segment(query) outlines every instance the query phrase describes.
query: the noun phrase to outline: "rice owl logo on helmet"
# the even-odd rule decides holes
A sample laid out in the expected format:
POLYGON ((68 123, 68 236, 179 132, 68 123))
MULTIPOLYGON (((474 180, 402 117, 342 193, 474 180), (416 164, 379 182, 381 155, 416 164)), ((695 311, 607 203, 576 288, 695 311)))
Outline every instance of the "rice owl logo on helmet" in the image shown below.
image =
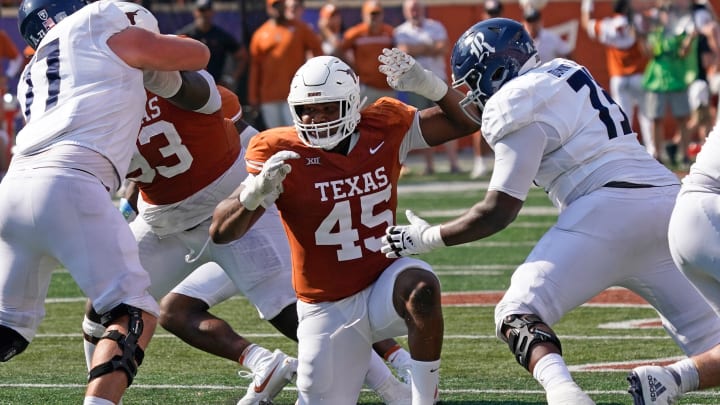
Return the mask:
POLYGON ((480 32, 474 37, 472 39, 470 46, 470 54, 475 56, 478 60, 478 62, 482 62, 485 58, 487 56, 495 52, 495 48, 485 41, 484 33, 480 32))

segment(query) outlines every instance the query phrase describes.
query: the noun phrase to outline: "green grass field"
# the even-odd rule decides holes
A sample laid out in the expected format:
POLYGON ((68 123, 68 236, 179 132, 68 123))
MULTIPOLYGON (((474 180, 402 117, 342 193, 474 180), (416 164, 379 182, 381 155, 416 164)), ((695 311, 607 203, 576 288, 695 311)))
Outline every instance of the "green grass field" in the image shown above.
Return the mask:
MULTIPOLYGON (((544 394, 539 384, 515 362, 506 345, 494 337, 493 304, 445 306, 445 335, 440 386, 442 403, 447 405, 476 404, 481 405, 544 404, 544 394)), ((67 272, 59 269, 54 275, 47 305, 47 315, 35 339, 26 352, 7 363, 0 364, 0 404, 77 404, 82 402, 86 373, 80 328, 85 300, 67 272)), ((583 371, 586 366, 676 357, 682 354, 661 328, 621 328, 623 321, 656 319, 653 309, 642 306, 618 305, 586 305, 569 313, 555 328, 563 343, 566 362, 572 367, 576 379, 598 404, 632 404, 625 379, 626 371, 583 371)), ((237 377, 238 365, 191 348, 162 329, 158 329, 135 382, 124 398, 124 404, 233 404, 242 396, 249 380, 237 377)), ((554 223, 554 212, 542 190, 533 190, 517 221, 498 235, 469 245, 444 249, 422 256, 437 269, 446 294, 464 292, 501 291, 507 288, 513 267, 521 263, 536 241, 554 223)), ((484 191, 465 183, 466 175, 437 175, 432 179, 457 187, 459 191, 401 194, 398 219, 405 223, 404 208, 412 208, 431 223, 437 223, 456 214, 484 196, 484 191)), ((279 348, 290 354, 297 354, 294 343, 282 337, 266 323, 258 319, 255 311, 245 299, 238 297, 213 308, 213 312, 229 321, 243 335, 269 348, 279 348)), ((705 391, 686 396, 680 404, 720 404, 720 391, 705 391)), ((276 404, 294 404, 295 389, 291 384, 276 398, 276 404)), ((360 404, 381 404, 373 392, 363 391, 360 404)), ((402 182, 406 186, 428 180, 411 176, 402 182)))

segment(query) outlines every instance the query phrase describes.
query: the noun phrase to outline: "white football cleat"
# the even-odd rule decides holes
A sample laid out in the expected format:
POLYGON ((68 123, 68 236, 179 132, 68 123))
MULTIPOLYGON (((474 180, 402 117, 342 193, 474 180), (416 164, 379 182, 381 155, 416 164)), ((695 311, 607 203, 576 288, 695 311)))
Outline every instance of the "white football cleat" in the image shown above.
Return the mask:
POLYGON ((237 405, 251 405, 272 404, 272 400, 282 389, 286 385, 295 378, 297 370, 297 359, 286 355, 281 351, 276 349, 270 357, 265 362, 260 365, 254 373, 250 373, 243 371, 238 372, 241 377, 252 377, 252 382, 248 387, 246 395, 240 399, 237 405))
POLYGON ((567 382, 556 385, 551 391, 547 391, 546 398, 549 405, 595 405, 595 403, 575 382, 567 382))
POLYGON ((676 404, 681 395, 679 384, 679 379, 669 370, 660 366, 643 366, 634 368, 628 375, 627 379, 630 385, 629 392, 633 398, 634 405, 669 405, 676 404))
POLYGON ((375 391, 382 400, 385 405, 412 405, 412 391, 410 386, 399 381, 393 376, 388 377, 375 391))

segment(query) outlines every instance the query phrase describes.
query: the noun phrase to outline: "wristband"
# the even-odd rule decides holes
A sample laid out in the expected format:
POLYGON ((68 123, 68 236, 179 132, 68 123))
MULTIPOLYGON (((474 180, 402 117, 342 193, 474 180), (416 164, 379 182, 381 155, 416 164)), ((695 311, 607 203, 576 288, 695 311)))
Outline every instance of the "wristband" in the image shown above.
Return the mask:
POLYGON ((428 80, 427 87, 422 95, 431 100, 436 102, 443 98, 447 94, 448 88, 447 83, 431 72, 427 70, 425 70, 428 80))
POLYGON ((210 88, 210 92, 209 97, 207 101, 203 106, 193 111, 205 114, 211 114, 221 109, 222 105, 222 99, 214 79, 206 70, 197 71, 207 82, 210 88))
POLYGON ((431 248, 443 247, 446 246, 442 238, 440 233, 441 227, 440 225, 435 225, 422 232, 421 238, 424 245, 431 248))
POLYGON ((124 198, 121 198, 119 204, 118 208, 121 213, 127 222, 132 222, 137 216, 137 214, 130 204, 128 200, 124 198))

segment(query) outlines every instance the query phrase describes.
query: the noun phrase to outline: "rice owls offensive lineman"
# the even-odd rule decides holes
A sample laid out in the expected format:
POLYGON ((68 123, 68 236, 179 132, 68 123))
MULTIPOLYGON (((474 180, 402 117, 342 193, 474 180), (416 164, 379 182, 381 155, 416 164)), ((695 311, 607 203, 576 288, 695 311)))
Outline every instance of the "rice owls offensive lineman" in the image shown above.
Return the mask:
POLYGON ((288 100, 296 126, 271 129, 252 138, 246 156, 249 176, 233 194, 218 205, 213 216, 211 234, 216 241, 228 241, 241 237, 264 210, 264 204, 275 200, 287 232, 292 254, 293 282, 298 298, 298 404, 356 404, 371 353, 371 344, 381 339, 408 334, 411 357, 412 405, 432 405, 437 395, 443 328, 439 282, 427 263, 413 259, 392 260, 383 256, 380 249, 384 229, 394 223, 397 200, 397 184, 402 164, 409 150, 438 144, 473 132, 478 127, 465 116, 457 104, 462 96, 399 50, 386 50, 381 58, 389 63, 384 69, 391 85, 412 89, 437 102, 440 106, 421 111, 390 98, 383 98, 360 112, 360 93, 358 77, 350 67, 334 56, 321 56, 310 59, 298 70, 291 84, 288 100))
MULTIPOLYGON (((138 258, 137 244, 111 199, 125 175, 139 128, 144 106, 143 70, 149 71, 147 84, 167 98, 179 97, 189 89, 178 70, 197 70, 205 66, 209 58, 208 48, 198 41, 153 33, 133 26, 131 19, 112 2, 89 3, 77 0, 25 0, 19 7, 19 29, 24 39, 36 52, 22 73, 17 95, 27 124, 18 135, 15 156, 6 176, 0 184, 0 359, 5 361, 24 350, 33 338, 44 313, 43 304, 56 262, 66 267, 76 282, 93 303, 107 329, 94 355, 84 404, 116 404, 132 381, 156 326, 157 304, 147 291, 150 281, 138 258)), ((186 106, 194 107, 193 99, 186 106)))
POLYGON ((666 234, 679 183, 677 177, 649 155, 639 143, 623 112, 583 66, 559 57, 540 66, 532 39, 519 22, 495 17, 474 25, 462 35, 453 48, 451 64, 456 86, 469 90, 462 104, 471 107, 465 111, 482 125, 481 132, 495 151, 495 166, 486 197, 463 215, 442 225, 432 226, 409 211, 410 226, 389 227, 383 250, 390 258, 421 253, 440 247, 467 243, 499 232, 515 219, 533 182, 544 189, 560 213, 557 222, 541 239, 512 277, 510 287, 495 309, 497 336, 507 343, 516 360, 542 384, 549 404, 585 405, 595 403, 575 384, 562 358, 560 340, 550 327, 568 312, 611 286, 624 286, 646 299, 659 313, 668 332, 686 354, 697 354, 719 343, 720 319, 672 262, 666 234))

